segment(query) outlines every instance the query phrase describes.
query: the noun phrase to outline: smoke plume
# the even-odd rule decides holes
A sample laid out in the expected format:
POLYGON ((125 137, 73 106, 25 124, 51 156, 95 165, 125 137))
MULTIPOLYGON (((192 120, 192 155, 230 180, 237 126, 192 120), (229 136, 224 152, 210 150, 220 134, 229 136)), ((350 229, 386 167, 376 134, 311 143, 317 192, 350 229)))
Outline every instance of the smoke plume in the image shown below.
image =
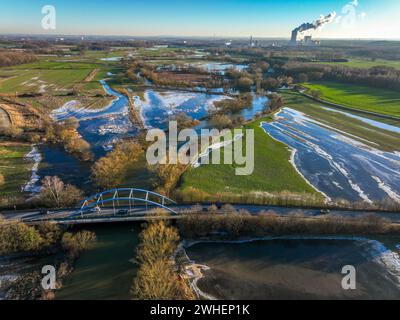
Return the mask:
POLYGON ((292 37, 291 41, 295 43, 298 39, 298 36, 307 31, 312 30, 316 30, 329 23, 333 22, 336 16, 336 12, 333 12, 326 16, 321 16, 320 19, 319 19, 312 23, 305 23, 301 25, 292 31, 292 37))

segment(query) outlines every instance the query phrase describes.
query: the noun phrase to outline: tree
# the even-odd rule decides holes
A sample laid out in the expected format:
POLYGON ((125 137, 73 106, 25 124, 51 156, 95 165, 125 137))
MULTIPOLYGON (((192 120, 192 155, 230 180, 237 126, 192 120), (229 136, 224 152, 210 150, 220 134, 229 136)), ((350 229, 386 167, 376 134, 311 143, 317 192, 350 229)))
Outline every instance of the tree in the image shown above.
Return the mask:
POLYGON ((284 104, 284 100, 282 96, 278 94, 272 94, 274 95, 270 96, 270 99, 268 103, 270 110, 273 111, 280 109, 284 104))
POLYGON ((170 118, 170 121, 175 121, 177 122, 178 130, 182 130, 187 128, 191 128, 196 126, 201 122, 197 120, 195 120, 183 112, 179 112, 174 116, 170 118))
POLYGON ((81 252, 88 250, 93 242, 96 241, 96 234, 92 232, 83 230, 74 234, 66 232, 62 237, 61 244, 63 249, 68 252, 70 258, 74 259, 78 257, 81 252))
POLYGON ((82 199, 83 195, 82 191, 74 186, 68 184, 66 185, 60 178, 56 176, 51 177, 47 176, 41 181, 42 187, 39 195, 39 199, 43 206, 60 208, 71 207, 75 205, 82 199))
POLYGON ((316 89, 315 90, 311 90, 311 93, 310 91, 311 96, 315 99, 319 99, 321 96, 321 91, 316 89))
POLYGON ((240 90, 246 91, 250 91, 251 90, 251 86, 255 83, 254 82, 250 77, 249 77, 244 76, 240 77, 237 83, 237 88, 240 90))
POLYGON ((277 89, 279 86, 279 81, 276 79, 272 77, 270 77, 268 78, 262 82, 262 87, 266 90, 272 91, 277 89))
POLYGON ((125 141, 117 145, 115 149, 109 153, 104 157, 99 159, 92 167, 92 178, 97 185, 106 188, 118 187, 123 181, 130 169, 134 168, 144 151, 142 146, 135 141, 125 141))
POLYGON ((26 224, 18 222, 14 222, 6 224, 0 224, 0 254, 6 254, 13 253, 21 251, 34 251, 40 249, 43 243, 43 240, 40 235, 38 231, 33 227, 27 226, 26 224))
POLYGON ((301 73, 297 76, 297 80, 299 83, 303 83, 308 82, 308 77, 306 73, 301 73))
POLYGON ((180 240, 178 230, 168 224, 163 220, 150 222, 145 230, 140 234, 141 243, 137 250, 137 254, 136 259, 140 265, 137 275, 132 284, 131 290, 131 294, 134 299, 149 300, 171 300, 194 299, 194 295, 187 283, 178 274, 173 256, 177 249, 180 240))
POLYGON ((227 128, 231 128, 232 126, 232 120, 228 117, 230 116, 217 114, 213 116, 212 116, 210 120, 211 123, 213 127, 219 130, 221 130, 227 128))

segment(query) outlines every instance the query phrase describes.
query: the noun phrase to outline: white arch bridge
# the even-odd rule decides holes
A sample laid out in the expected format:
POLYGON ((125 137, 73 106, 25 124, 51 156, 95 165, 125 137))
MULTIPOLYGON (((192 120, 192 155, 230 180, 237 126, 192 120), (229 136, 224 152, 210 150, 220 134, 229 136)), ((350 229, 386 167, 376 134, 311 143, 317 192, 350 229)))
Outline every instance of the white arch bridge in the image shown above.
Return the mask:
POLYGON ((175 215, 178 213, 168 206, 176 205, 176 202, 160 194, 147 190, 132 188, 119 188, 117 189, 113 189, 101 192, 86 199, 80 205, 79 213, 82 217, 86 214, 97 212, 101 212, 102 208, 111 208, 112 211, 116 216, 118 208, 127 208, 128 212, 130 212, 139 206, 142 210, 144 207, 147 213, 149 207, 154 208, 161 208, 175 215))

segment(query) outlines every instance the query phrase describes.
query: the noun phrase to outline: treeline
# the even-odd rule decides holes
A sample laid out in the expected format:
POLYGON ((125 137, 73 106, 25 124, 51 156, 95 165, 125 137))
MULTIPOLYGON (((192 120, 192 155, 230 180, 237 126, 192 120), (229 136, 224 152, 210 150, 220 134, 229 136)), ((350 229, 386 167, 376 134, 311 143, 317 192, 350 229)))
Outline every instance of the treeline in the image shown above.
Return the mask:
POLYGON ((19 253, 19 254, 41 252, 52 252, 54 248, 62 248, 72 257, 77 257, 78 253, 87 249, 90 242, 94 241, 95 237, 92 233, 85 231, 79 232, 74 234, 67 232, 58 225, 50 222, 44 222, 34 226, 30 226, 22 222, 14 220, 8 221, 1 217, 0 218, 0 254, 5 255, 19 253))
POLYGON ((284 65, 284 73, 295 78, 299 82, 316 81, 320 80, 335 81, 346 83, 370 86, 371 87, 394 90, 400 90, 400 71, 392 67, 382 66, 373 67, 369 69, 363 68, 355 68, 343 66, 333 66, 291 62, 284 65))
POLYGON ((216 88, 224 85, 222 77, 216 74, 211 74, 206 70, 185 64, 181 64, 164 66, 158 66, 141 61, 133 61, 126 65, 126 77, 129 78, 132 83, 137 84, 143 84, 145 79, 146 79, 156 86, 166 87, 189 88, 199 87, 201 86, 207 88, 216 88))
POLYGON ((140 235, 141 242, 137 250, 136 260, 139 265, 139 269, 131 287, 131 295, 133 299, 144 300, 193 300, 195 297, 187 281, 180 276, 178 267, 175 261, 174 255, 178 247, 180 239, 178 231, 176 228, 170 225, 165 221, 160 220, 158 221, 149 222, 147 226, 140 235))
POLYGON ((246 210, 237 211, 233 206, 226 205, 219 212, 215 206, 209 208, 209 212, 205 213, 195 207, 178 220, 178 225, 180 233, 184 238, 191 239, 195 239, 201 237, 222 237, 226 238, 249 237, 258 237, 280 235, 284 234, 297 235, 346 235, 395 234, 400 232, 400 226, 396 224, 392 224, 388 221, 379 217, 372 215, 366 215, 360 218, 328 216, 312 217, 297 213, 295 211, 287 216, 280 216, 272 211, 263 211, 256 215, 249 214, 246 210))
MULTIPOLYGON (((96 239, 96 235, 88 231, 81 231, 74 233, 67 232, 56 224, 45 222, 35 226, 29 226, 22 222, 16 221, 7 221, 0 218, 0 254, 5 255, 14 254, 30 256, 56 253, 60 251, 64 253, 61 257, 56 259, 55 264, 57 272, 56 278, 57 282, 56 287, 58 289, 62 287, 63 280, 72 272, 74 263, 83 251, 87 250, 96 239)), ((6 298, 14 300, 23 300, 54 299, 55 295, 53 291, 46 291, 42 288, 41 283, 43 276, 39 271, 26 273, 20 276, 15 280, 3 284, 6 290, 6 298)))
POLYGON ((8 52, 4 51, 0 51, 0 67, 6 67, 11 66, 28 63, 35 62, 38 58, 33 54, 28 53, 24 52, 18 52, 14 51, 8 52))
POLYGON ((348 201, 344 199, 336 199, 335 201, 327 203, 320 194, 298 193, 293 193, 286 191, 273 193, 263 192, 246 192, 241 194, 226 192, 216 195, 194 187, 186 187, 188 188, 176 190, 173 195, 176 200, 182 203, 192 204, 195 203, 214 203, 218 201, 225 203, 233 203, 257 205, 264 205, 290 207, 303 207, 320 209, 324 208, 336 210, 360 210, 376 212, 376 211, 393 212, 400 212, 400 204, 389 197, 380 201, 376 201, 371 204, 364 201, 348 201))

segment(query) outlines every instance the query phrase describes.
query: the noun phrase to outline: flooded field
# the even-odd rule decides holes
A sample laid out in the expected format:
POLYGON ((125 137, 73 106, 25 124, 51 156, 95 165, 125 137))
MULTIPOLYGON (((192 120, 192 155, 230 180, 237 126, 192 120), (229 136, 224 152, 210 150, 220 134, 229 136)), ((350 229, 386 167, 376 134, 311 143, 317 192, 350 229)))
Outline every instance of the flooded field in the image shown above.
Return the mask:
POLYGON ((315 187, 331 199, 345 199, 351 201, 358 201, 362 200, 370 203, 388 198, 400 203, 400 152, 384 152, 372 147, 368 146, 358 139, 348 134, 339 132, 309 117, 304 113, 285 107, 277 116, 275 121, 262 124, 265 131, 274 138, 286 144, 293 150, 292 161, 301 174, 315 187))

